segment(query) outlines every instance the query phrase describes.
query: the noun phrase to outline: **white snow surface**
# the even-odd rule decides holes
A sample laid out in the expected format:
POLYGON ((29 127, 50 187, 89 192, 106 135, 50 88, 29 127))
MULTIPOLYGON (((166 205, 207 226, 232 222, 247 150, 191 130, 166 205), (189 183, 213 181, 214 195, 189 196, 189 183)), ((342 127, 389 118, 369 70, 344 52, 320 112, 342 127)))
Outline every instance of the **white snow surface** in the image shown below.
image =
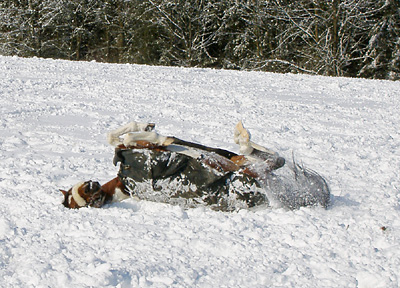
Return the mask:
POLYGON ((400 287, 400 82, 268 73, 108 64, 8 57, 0 57, 0 279, 0 287, 361 287, 400 287), (170 205, 130 199, 100 208, 67 209, 61 205, 63 196, 57 189, 68 189, 77 182, 91 179, 103 183, 115 177, 118 170, 112 163, 114 149, 105 142, 107 132, 131 121, 154 122, 159 133, 237 152, 239 147, 233 143, 233 128, 240 119, 251 132, 253 141, 276 151, 290 161, 294 153, 296 160, 325 176, 331 188, 332 202, 330 208, 303 208, 292 211, 281 208, 265 208, 254 211, 242 210, 232 213, 212 211, 206 207, 186 210, 170 205))

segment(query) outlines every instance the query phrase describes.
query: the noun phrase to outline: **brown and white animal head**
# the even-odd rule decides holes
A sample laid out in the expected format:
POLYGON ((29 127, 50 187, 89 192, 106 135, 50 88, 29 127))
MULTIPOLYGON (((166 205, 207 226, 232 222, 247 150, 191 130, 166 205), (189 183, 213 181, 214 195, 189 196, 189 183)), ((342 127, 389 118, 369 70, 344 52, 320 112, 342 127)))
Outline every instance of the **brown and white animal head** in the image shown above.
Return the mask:
POLYGON ((63 205, 68 208, 75 208, 88 207, 88 206, 97 208, 102 207, 106 198, 106 193, 102 189, 101 185, 97 182, 91 181, 85 181, 87 182, 82 182, 75 184, 72 188, 67 191, 63 190, 59 190, 63 193, 64 197, 63 205))

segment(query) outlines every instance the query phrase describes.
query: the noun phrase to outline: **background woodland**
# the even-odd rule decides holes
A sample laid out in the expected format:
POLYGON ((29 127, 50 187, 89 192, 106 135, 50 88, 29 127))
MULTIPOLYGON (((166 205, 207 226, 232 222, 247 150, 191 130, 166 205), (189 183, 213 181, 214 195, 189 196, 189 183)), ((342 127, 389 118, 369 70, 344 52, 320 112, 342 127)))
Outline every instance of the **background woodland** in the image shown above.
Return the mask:
POLYGON ((398 80, 400 79, 400 0, 300 0, 296 1, 276 0, 259 1, 225 0, 214 1, 208 0, 103 0, 2 0, 0 4, 0 55, 10 55, 77 60, 93 60, 101 62, 217 68, 285 72, 398 80))

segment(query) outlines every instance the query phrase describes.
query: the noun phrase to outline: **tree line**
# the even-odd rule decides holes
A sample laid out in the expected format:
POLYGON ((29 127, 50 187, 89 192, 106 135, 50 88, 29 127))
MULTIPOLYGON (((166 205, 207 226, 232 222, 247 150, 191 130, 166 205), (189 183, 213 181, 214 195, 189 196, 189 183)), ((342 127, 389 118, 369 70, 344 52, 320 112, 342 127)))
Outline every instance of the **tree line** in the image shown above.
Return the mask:
POLYGON ((400 80, 400 0, 394 0, 234 0, 92 0, 3 0, 0 4, 0 54, 76 60, 95 60, 101 62, 217 68, 282 72, 300 72, 322 75, 400 80))

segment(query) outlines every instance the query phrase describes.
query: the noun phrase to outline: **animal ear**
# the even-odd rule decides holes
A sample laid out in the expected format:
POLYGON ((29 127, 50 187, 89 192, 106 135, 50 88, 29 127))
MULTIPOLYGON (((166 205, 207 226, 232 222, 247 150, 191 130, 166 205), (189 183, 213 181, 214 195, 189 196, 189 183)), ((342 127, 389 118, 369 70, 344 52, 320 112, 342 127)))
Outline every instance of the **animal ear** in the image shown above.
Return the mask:
POLYGON ((59 191, 63 193, 64 197, 68 192, 67 191, 59 189, 59 191))

